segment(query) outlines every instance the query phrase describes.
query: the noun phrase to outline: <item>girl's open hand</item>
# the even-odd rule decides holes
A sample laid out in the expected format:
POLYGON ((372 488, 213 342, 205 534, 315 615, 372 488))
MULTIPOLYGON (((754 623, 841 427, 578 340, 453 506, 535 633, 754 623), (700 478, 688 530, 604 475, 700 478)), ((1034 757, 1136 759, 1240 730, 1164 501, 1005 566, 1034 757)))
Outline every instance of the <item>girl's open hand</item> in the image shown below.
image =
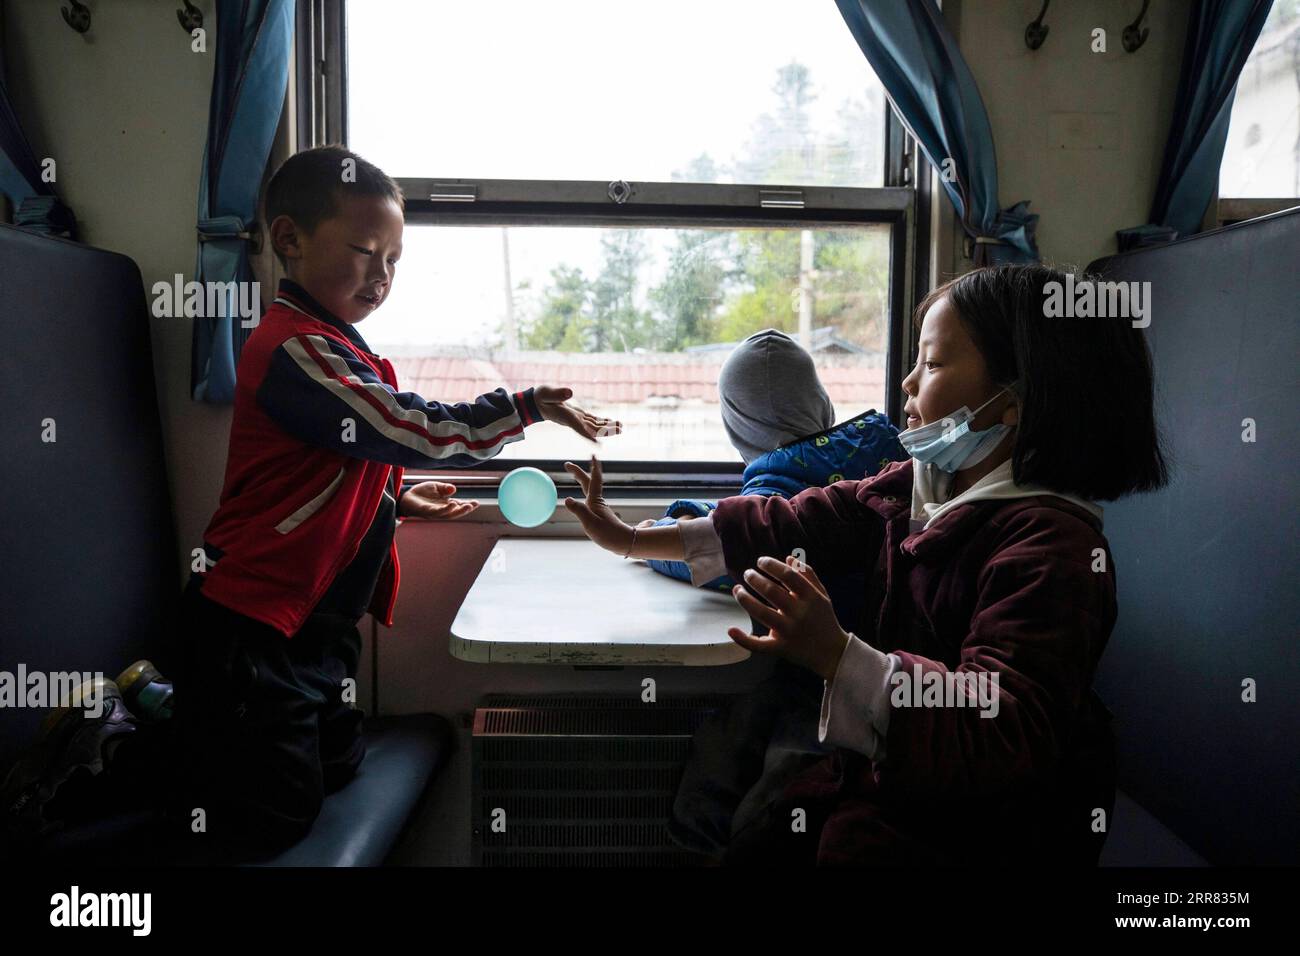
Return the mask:
POLYGON ((601 436, 621 434, 621 423, 616 421, 591 415, 576 405, 569 402, 573 394, 572 389, 565 387, 535 386, 534 395, 540 412, 545 419, 568 427, 589 440, 594 440, 601 436))
POLYGON ((452 483, 437 481, 425 481, 413 486, 399 497, 398 517, 424 519, 452 519, 461 517, 476 510, 478 501, 455 501, 450 498, 457 490, 452 483))
POLYGON ((736 585, 732 594, 753 619, 771 630, 767 637, 758 637, 735 627, 728 629, 728 637, 750 651, 775 653, 819 674, 826 680, 832 680, 849 637, 840 626, 825 588, 809 565, 790 555, 783 563, 772 557, 761 557, 757 563, 758 570, 751 569, 745 572, 743 585, 736 585), (761 596, 766 605, 754 595, 761 596))
POLYGON ((632 542, 633 528, 627 524, 611 509, 602 496, 603 478, 599 460, 593 455, 590 475, 572 462, 565 462, 565 469, 576 478, 585 496, 585 501, 567 497, 564 502, 566 508, 577 517, 588 537, 601 547, 621 555, 626 554, 632 542))

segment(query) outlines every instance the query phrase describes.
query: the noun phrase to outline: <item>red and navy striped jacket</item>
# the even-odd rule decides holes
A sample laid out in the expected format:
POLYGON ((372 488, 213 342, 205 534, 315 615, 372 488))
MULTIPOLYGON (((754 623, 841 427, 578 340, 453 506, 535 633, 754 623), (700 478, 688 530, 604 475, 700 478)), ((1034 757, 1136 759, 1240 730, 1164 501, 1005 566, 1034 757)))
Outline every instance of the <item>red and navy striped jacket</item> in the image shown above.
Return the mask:
MULTIPOLYGON (((324 309, 295 283, 282 279, 277 297, 245 344, 239 364, 225 478, 219 506, 203 537, 208 561, 201 588, 207 598, 292 636, 354 556, 377 514, 390 477, 398 490, 405 467, 458 467, 493 458, 507 444, 524 438, 524 427, 541 419, 532 388, 510 394, 502 387, 469 403, 442 404, 399 389, 391 363, 373 353, 357 331, 324 309)), ((367 609, 387 626, 391 626, 400 570, 394 540, 367 609)))

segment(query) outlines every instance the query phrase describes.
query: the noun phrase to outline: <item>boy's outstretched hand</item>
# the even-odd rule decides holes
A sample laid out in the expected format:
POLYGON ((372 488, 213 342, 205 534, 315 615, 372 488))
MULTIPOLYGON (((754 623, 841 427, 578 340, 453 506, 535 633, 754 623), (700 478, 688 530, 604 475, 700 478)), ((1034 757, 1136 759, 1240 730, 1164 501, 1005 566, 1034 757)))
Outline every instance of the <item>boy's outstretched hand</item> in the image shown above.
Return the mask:
POLYGON ((592 415, 568 401, 573 395, 572 389, 565 387, 535 386, 534 395, 540 412, 545 419, 570 428, 587 439, 594 440, 599 437, 621 433, 621 423, 592 415))
POLYGON ((743 585, 737 584, 732 592, 738 603, 757 621, 770 629, 769 635, 760 638, 735 627, 728 629, 728 636, 750 651, 776 653, 819 674, 827 681, 832 680, 849 637, 840 626, 826 590, 810 566, 791 555, 784 562, 765 556, 757 561, 758 570, 751 569, 745 572, 743 585))
POLYGON ((421 519, 454 519, 473 512, 478 506, 478 501, 455 501, 450 498, 456 491, 454 484, 438 481, 425 481, 410 487, 399 499, 398 516, 421 519))

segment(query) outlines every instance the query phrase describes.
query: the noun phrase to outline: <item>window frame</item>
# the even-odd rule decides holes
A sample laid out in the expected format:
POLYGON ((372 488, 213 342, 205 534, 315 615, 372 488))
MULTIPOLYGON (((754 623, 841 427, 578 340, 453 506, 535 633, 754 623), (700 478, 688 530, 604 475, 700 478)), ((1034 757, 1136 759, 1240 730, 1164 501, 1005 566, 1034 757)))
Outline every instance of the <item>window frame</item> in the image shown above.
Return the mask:
MULTIPOLYGON (((611 196, 612 182, 585 180, 544 180, 396 177, 406 199, 406 222, 415 225, 578 226, 603 227, 837 228, 884 224, 890 229, 888 344, 885 365, 886 415, 901 428, 903 399, 901 385, 916 355, 916 334, 907 318, 930 285, 930 219, 932 188, 929 164, 886 98, 884 141, 885 184, 881 187, 794 186, 630 181, 631 193, 620 202, 611 196)), ((304 0, 297 5, 296 68, 297 124, 299 150, 331 142, 348 143, 346 0, 304 0)), ((605 463, 605 477, 623 493, 659 496, 676 491, 737 488, 744 465, 738 462, 621 460, 605 463)), ((412 475, 440 476, 454 471, 457 485, 480 493, 494 488, 505 473, 521 466, 539 467, 563 486, 576 486, 558 459, 510 459, 506 462, 496 459, 453 470, 411 470, 412 475)))
POLYGON ((1215 218, 1206 228, 1219 228, 1271 215, 1300 205, 1300 198, 1218 198, 1212 206, 1215 218))

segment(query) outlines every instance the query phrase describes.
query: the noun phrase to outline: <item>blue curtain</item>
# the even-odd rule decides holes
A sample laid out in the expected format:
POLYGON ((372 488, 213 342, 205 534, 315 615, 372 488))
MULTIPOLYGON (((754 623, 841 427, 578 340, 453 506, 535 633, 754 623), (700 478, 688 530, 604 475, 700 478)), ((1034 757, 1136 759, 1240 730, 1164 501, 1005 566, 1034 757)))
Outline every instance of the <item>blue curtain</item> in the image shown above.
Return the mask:
MULTIPOLYGON (((286 93, 293 36, 293 0, 217 0, 216 59, 198 201, 199 248, 195 282, 252 282, 254 278, 249 261, 247 242, 256 212, 258 194, 286 93)), ((231 403, 234 396, 235 372, 240 352, 249 334, 237 312, 238 293, 230 295, 218 315, 195 318, 192 347, 191 382, 194 399, 214 403, 231 403)))
POLYGON ((1217 186, 1238 77, 1257 40, 1272 5, 1272 0, 1194 0, 1191 6, 1176 104, 1148 224, 1116 232, 1120 251, 1166 241, 1196 232, 1217 186))
POLYGON ((1027 212, 1028 200, 999 210, 997 173, 992 131, 975 81, 933 0, 837 0, 838 8, 899 115, 929 159, 943 173, 945 159, 952 159, 953 182, 941 181, 967 233, 976 240, 976 265, 1039 261, 1034 235, 1038 216, 1027 212))
POLYGON ((15 114, 5 85, 0 78, 0 189, 9 199, 13 207, 15 224, 32 231, 75 238, 75 219, 71 210, 60 202, 51 184, 42 181, 40 168, 15 114))

